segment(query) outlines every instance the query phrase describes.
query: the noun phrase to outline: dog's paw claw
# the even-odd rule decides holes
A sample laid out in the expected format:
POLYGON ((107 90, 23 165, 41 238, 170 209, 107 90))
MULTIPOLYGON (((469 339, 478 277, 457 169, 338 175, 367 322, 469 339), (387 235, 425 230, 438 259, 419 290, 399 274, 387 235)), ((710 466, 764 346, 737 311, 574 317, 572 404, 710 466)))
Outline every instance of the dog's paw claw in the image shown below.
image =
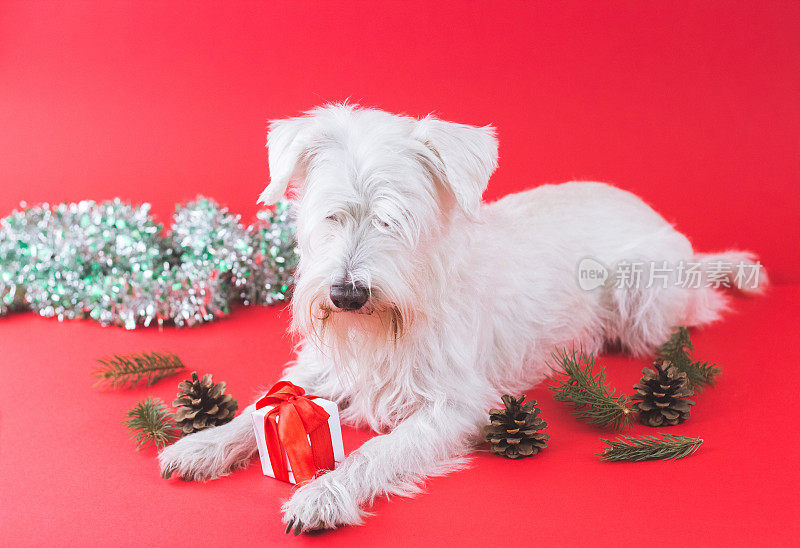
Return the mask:
POLYGON ((171 466, 166 466, 162 469, 161 474, 161 478, 164 479, 170 479, 172 475, 176 468, 177 467, 171 466))
POLYGON ((298 536, 300 533, 304 532, 304 529, 302 521, 298 519, 290 519, 287 524, 287 526, 285 530, 285 534, 290 534, 288 533, 293 532, 294 536, 298 536))

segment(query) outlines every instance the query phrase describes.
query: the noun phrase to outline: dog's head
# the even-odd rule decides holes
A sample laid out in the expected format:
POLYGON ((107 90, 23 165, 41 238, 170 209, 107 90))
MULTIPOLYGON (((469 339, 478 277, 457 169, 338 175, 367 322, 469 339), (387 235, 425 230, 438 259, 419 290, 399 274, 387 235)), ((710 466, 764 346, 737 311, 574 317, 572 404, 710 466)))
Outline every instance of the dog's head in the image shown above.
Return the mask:
POLYGON ((476 127, 442 121, 430 116, 420 119, 349 105, 329 105, 312 110, 304 116, 270 122, 268 137, 270 181, 259 200, 269 205, 284 196, 290 184, 294 191, 298 246, 300 258, 293 300, 293 326, 303 335, 321 341, 331 336, 342 341, 352 341, 356 333, 374 334, 375 342, 385 343, 387 338, 397 340, 420 307, 433 267, 427 261, 437 241, 456 216, 475 218, 483 192, 497 163, 497 143, 492 126, 476 127))

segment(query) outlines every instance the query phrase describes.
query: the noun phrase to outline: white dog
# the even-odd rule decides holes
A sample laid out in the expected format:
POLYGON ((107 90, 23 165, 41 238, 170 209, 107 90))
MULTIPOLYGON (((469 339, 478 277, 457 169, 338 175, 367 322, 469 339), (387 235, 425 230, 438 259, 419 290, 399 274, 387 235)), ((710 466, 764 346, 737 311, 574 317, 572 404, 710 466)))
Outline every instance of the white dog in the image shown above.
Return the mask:
MULTIPOLYGON (((519 394, 542 380, 549 370, 547 364, 554 349, 579 345, 591 353, 611 342, 636 355, 645 355, 667 339, 674 326, 705 324, 719 317, 727 298, 709 285, 738 285, 741 290, 758 290, 758 283, 746 287, 743 278, 717 266, 725 262, 758 267, 747 253, 696 255, 687 239, 636 196, 602 183, 574 183, 543 186, 484 205, 480 200, 499 159, 494 129, 441 121, 431 116, 420 119, 349 105, 328 105, 308 112, 305 116, 271 122, 268 136, 270 181, 260 200, 275 203, 294 182, 298 246, 301 257, 292 305, 294 330, 301 336, 297 358, 283 376, 311 393, 338 402, 344 424, 369 427, 384 434, 370 439, 335 469, 299 488, 284 506, 284 521, 297 532, 363 522, 365 507, 378 496, 415 494, 425 477, 450 472, 464 463, 491 408, 504 393, 519 394), (683 262, 694 263, 708 283, 696 288, 678 284, 683 262), (589 258, 600 286, 589 290, 579 282, 579 264, 589 258), (611 283, 636 263, 644 265, 641 283, 611 283), (654 272, 667 265, 674 267, 651 282, 654 272)), ((185 437, 159 454, 163 474, 198 480, 217 478, 248 464, 256 451, 249 407, 231 423, 185 437)))

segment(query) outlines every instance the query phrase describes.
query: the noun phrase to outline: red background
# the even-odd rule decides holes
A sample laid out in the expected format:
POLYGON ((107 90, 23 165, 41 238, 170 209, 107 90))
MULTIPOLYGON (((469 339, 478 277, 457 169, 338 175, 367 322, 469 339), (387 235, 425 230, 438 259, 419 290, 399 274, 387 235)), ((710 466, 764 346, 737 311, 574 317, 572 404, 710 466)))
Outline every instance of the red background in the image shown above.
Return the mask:
MULTIPOLYGON (((268 119, 290 116, 323 102, 346 99, 419 116, 434 111, 447 120, 498 126, 501 164, 486 193, 489 199, 539 184, 576 178, 608 181, 640 194, 705 251, 736 247, 758 251, 777 285, 764 299, 736 301, 737 315, 695 335, 698 355, 722 363, 726 374, 718 387, 699 396, 690 421, 669 432, 703 437, 706 442, 695 457, 674 463, 602 464, 593 456, 602 433, 578 423, 541 387, 532 391, 550 424, 551 446, 537 458, 515 463, 480 455, 470 470, 428 482, 428 495, 377 503, 367 526, 290 540, 298 544, 405 545, 409 542, 474 545, 529 541, 550 544, 783 544, 798 533, 798 461, 796 361, 800 210, 800 4, 795 2, 563 3, 284 2, 229 4, 48 3, 30 2, 0 4, 0 216, 20 203, 118 197, 150 203, 165 223, 174 205, 202 192, 251 218, 266 180, 265 127, 268 119)), ((151 449, 136 453, 119 421, 135 402, 150 394, 172 401, 177 379, 131 392, 104 393, 91 388, 92 359, 114 352, 171 348, 191 367, 229 382, 230 391, 244 402, 275 378, 290 355, 286 309, 238 310, 230 319, 199 329, 127 332, 86 322, 59 323, 23 313, 0 321, 0 544, 261 545, 284 541, 277 508, 291 487, 260 476, 259 465, 206 485, 159 480, 151 449)), ((610 381, 625 391, 639 378, 640 361, 608 357, 610 381)), ((345 450, 357 448, 371 434, 345 429, 345 450)))

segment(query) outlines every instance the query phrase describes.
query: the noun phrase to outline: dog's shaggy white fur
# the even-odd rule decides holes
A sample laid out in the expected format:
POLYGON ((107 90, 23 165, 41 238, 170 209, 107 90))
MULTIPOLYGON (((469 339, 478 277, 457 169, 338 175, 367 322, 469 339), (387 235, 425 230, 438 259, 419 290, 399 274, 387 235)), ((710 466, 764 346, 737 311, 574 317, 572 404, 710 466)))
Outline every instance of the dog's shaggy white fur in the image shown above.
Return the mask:
MULTIPOLYGON (((297 358, 283 377, 339 404, 343 422, 383 432, 352 453, 339 467, 300 487, 284 506, 285 523, 302 531, 363 522, 365 507, 378 496, 415 494, 425 477, 452 471, 463 463, 488 412, 504 393, 518 394, 544 379, 552 350, 575 345, 596 353, 609 342, 642 356, 667 339, 673 326, 705 324, 719 317, 727 297, 711 288, 602 286, 588 292, 579 286, 576 269, 582 258, 591 257, 606 265, 632 261, 751 261, 749 254, 734 252, 712 255, 696 255, 687 239, 636 196, 605 184, 576 182, 543 186, 484 205, 480 200, 498 160, 495 129, 444 122, 430 116, 420 119, 346 105, 328 105, 308 112, 305 116, 272 122, 268 137, 271 182, 260 198, 268 204, 279 199, 293 180, 300 261, 293 303, 293 329, 301 336, 297 358), (351 300, 331 299, 336 287, 351 300)), ((199 480, 217 478, 248 464, 256 451, 250 418, 251 406, 231 423, 186 437, 159 454, 163 474, 199 480)))

